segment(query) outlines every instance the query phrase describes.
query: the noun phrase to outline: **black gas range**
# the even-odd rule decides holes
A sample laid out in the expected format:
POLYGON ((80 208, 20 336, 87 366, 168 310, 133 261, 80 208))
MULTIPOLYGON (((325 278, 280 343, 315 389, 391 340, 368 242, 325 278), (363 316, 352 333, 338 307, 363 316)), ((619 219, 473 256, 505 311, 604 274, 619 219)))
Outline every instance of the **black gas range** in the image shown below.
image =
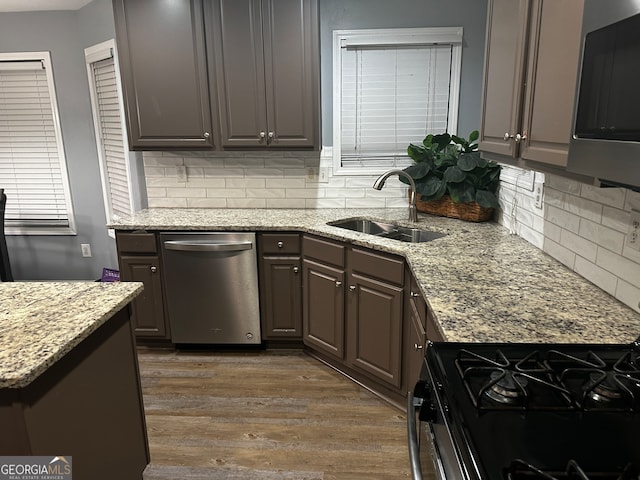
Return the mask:
POLYGON ((420 380, 409 398, 408 424, 414 480, 421 479, 420 463, 433 462, 438 478, 452 480, 583 479, 640 480, 640 341, 627 345, 519 344, 446 343, 428 344, 420 380))

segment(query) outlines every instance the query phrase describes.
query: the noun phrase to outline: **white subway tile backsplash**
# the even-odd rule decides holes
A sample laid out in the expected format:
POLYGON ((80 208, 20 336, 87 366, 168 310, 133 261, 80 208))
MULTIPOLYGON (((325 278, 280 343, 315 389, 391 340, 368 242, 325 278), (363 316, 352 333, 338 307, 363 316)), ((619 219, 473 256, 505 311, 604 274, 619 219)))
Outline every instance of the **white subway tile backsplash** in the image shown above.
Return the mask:
POLYGON ((246 197, 246 190, 241 188, 206 188, 206 198, 241 198, 246 197))
POLYGON ((545 185, 557 190, 575 195, 579 195, 581 191, 581 183, 577 181, 563 177, 555 175, 545 175, 545 185))
POLYGON ((290 178, 266 178, 266 188, 281 188, 304 189, 305 187, 305 178, 290 178))
POLYGON ((305 202, 304 208, 315 208, 319 209, 328 208, 346 208, 346 198, 319 198, 317 199, 306 199, 305 202))
POLYGON ((619 279, 618 282, 615 296, 619 300, 632 308, 636 311, 640 313, 640 289, 628 283, 623 280, 619 279))
POLYGON ((630 220, 630 216, 629 212, 605 206, 603 210, 602 224, 613 229, 623 233, 623 234, 627 232, 628 226, 630 220))
POLYGON ((574 233, 578 233, 580 221, 580 217, 570 212, 548 204, 545 209, 545 217, 548 221, 557 225, 574 233))
POLYGON ((564 209, 567 211, 579 216, 593 221, 600 222, 602 217, 602 212, 603 208, 602 204, 583 198, 572 195, 567 195, 565 198, 565 202, 564 209))
POLYGON ((240 168, 213 168, 205 167, 204 170, 205 177, 222 178, 245 178, 245 171, 240 168))
POLYGON ((187 198, 169 198, 165 197, 161 198, 148 197, 148 204, 149 208, 187 208, 187 198))
POLYGON ((187 198, 187 208, 227 208, 227 199, 223 198, 187 198))
POLYGON ((617 277, 611 273, 587 260, 579 256, 577 256, 575 262, 574 269, 576 272, 590 281, 611 295, 615 296, 617 284, 617 277))
POLYGON ((571 232, 563 229, 560 238, 560 244, 577 254, 592 262, 596 261, 597 248, 598 248, 597 244, 571 232))
MULTIPOLYGON (((275 168, 262 168, 258 169, 248 169, 244 171, 244 175, 249 178, 256 178, 279 177, 284 177, 284 170, 275 168)), ((305 174, 306 177, 306 171, 305 174)))
POLYGON ((288 198, 299 198, 303 199, 310 198, 323 198, 326 194, 325 190, 320 188, 315 190, 308 188, 285 188, 285 196, 288 198))
POLYGON ((574 267, 576 254, 558 243, 553 241, 548 238, 545 238, 543 246, 543 251, 545 252, 563 264, 571 269, 575 268, 574 267))
POLYGON ((599 188, 592 185, 582 184, 581 187, 581 196, 601 204, 617 208, 623 208, 625 200, 625 190, 621 188, 599 188))
POLYGON ((582 218, 580 225, 579 235, 602 247, 609 249, 616 253, 622 253, 622 249, 624 241, 624 234, 597 223, 582 218))
POLYGON ((387 205, 386 201, 391 199, 377 198, 350 198, 346 200, 346 208, 377 208, 396 207, 400 207, 407 206, 406 201, 402 204, 403 200, 398 199, 397 205, 387 205))
POLYGON ((640 210, 640 192, 630 191, 630 189, 627 193, 624 210, 628 211, 635 210, 640 210))
POLYGON ((182 197, 191 198, 197 197, 199 198, 203 198, 207 196, 207 190, 203 188, 192 188, 187 187, 183 188, 166 188, 166 196, 174 198, 182 197))
POLYGON ((262 198, 227 198, 227 208, 266 208, 266 199, 262 198))
POLYGON ((285 198, 285 188, 267 188, 263 189, 246 189, 246 198, 263 198, 268 199, 281 198, 285 198))
POLYGON ((640 264, 634 262, 629 259, 614 253, 604 248, 598 248, 597 265, 606 270, 614 274, 618 277, 639 288, 640 288, 640 264))
POLYGON ((298 199, 292 199, 270 198, 266 198, 266 208, 286 208, 288 209, 305 208, 305 204, 298 199))

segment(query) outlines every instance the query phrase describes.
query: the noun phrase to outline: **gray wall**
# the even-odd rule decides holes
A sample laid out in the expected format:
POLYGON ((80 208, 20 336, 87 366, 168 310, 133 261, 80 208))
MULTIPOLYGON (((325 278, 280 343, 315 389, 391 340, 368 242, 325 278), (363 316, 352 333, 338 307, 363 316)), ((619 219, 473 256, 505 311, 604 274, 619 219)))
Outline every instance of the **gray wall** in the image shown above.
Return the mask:
POLYGON ((98 0, 78 11, 11 13, 0 14, 0 52, 50 51, 64 143, 77 229, 77 236, 9 236, 7 240, 14 277, 18 280, 77 279, 94 279, 99 277, 103 266, 116 268, 115 242, 107 234, 98 162, 92 122, 87 75, 84 60, 84 48, 114 37, 114 31, 110 0, 98 0), (81 257, 80 243, 91 243, 93 257, 88 258, 81 257))
POLYGON ((413 27, 445 27, 462 26, 464 30, 463 35, 463 47, 458 134, 467 136, 470 131, 480 128, 481 112, 481 94, 484 54, 487 0, 319 0, 320 9, 322 124, 323 145, 333 145, 332 120, 332 31, 342 29, 413 27))

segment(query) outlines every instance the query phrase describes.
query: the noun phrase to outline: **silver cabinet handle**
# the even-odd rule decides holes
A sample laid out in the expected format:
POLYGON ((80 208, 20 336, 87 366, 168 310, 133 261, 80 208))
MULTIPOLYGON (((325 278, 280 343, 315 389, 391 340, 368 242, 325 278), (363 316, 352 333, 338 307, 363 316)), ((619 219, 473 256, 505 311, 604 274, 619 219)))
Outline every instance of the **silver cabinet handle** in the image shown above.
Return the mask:
POLYGON ((204 138, 208 138, 210 137, 210 133, 208 132, 204 132, 203 135, 204 138))
POLYGON ((505 141, 508 141, 509 139, 514 138, 514 136, 509 134, 510 133, 506 132, 503 137, 504 142, 505 141))
POLYGON ((297 267, 293 267, 293 273, 296 274, 299 272, 299 268, 297 267))
POLYGON ((268 132, 268 137, 269 139, 273 139, 275 135, 273 131, 269 131, 271 132, 268 132))
POLYGON ((259 138, 263 139, 267 136, 266 135, 265 131, 260 131, 259 134, 259 138))
POLYGON ((284 244, 282 241, 278 241, 277 243, 277 247, 279 248, 283 248, 284 244))
POLYGON ((418 351, 423 349, 423 346, 416 343, 414 344, 414 348, 417 352, 418 351))
POLYGON ((356 286, 355 285, 351 285, 350 287, 349 285, 349 290, 352 292, 356 290, 356 286))
POLYGON ((518 143, 521 141, 523 142, 526 141, 527 137, 526 131, 525 133, 521 134, 519 133, 515 135, 515 142, 518 143))
POLYGON ((156 273, 157 271, 157 267, 155 266, 150 266, 150 270, 152 273, 156 273))
POLYGON ((410 295, 412 298, 416 298, 420 297, 420 294, 419 294, 415 292, 411 291, 410 294, 410 295))
POLYGON ((184 251, 199 251, 203 252, 210 251, 231 251, 250 250, 254 247, 251 241, 230 243, 215 243, 207 240, 197 241, 198 240, 190 241, 180 241, 177 240, 173 241, 168 241, 164 242, 164 246, 167 250, 184 251))
POLYGON ((342 284, 342 282, 340 281, 336 281, 335 284, 336 287, 340 287, 342 284))

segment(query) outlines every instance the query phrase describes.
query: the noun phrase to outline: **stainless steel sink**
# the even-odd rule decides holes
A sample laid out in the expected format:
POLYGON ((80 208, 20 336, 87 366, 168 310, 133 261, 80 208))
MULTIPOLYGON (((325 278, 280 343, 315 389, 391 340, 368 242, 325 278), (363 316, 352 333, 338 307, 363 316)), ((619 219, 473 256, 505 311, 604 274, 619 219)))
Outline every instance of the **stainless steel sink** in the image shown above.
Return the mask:
POLYGON ((366 219, 346 219, 327 223, 328 225, 377 236, 410 243, 419 243, 426 242, 443 237, 447 234, 415 228, 406 227, 391 223, 380 222, 366 219))

